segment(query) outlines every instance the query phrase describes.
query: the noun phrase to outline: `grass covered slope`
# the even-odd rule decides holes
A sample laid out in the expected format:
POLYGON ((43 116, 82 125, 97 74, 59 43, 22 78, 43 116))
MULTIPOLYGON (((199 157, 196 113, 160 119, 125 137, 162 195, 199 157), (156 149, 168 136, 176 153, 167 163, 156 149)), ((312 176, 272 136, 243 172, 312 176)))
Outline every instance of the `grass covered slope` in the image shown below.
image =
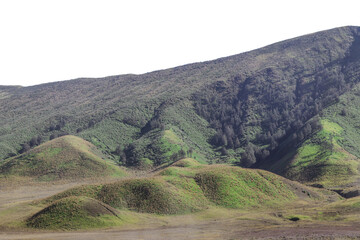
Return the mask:
POLYGON ((68 229, 91 228, 98 228, 112 226, 121 224, 122 221, 117 210, 101 202, 91 198, 85 197, 77 197, 73 196, 71 197, 63 198, 53 203, 28 219, 26 224, 30 227, 48 229, 68 229))
POLYGON ((340 96, 338 102, 328 107, 321 112, 321 120, 322 130, 312 135, 297 148, 294 154, 289 154, 266 168, 274 172, 279 173, 295 180, 310 184, 320 184, 326 187, 343 190, 341 194, 347 197, 359 195, 360 189, 360 128, 359 112, 360 96, 360 86, 358 83, 348 92, 340 96))
POLYGON ((149 178, 145 179, 135 179, 127 180, 111 184, 104 185, 102 189, 99 193, 98 198, 104 202, 114 207, 122 209, 125 208, 141 212, 164 214, 171 214, 188 213, 198 211, 204 209, 208 203, 207 199, 201 194, 201 190, 197 186, 194 181, 190 180, 182 179, 184 182, 181 183, 170 181, 164 178, 149 178))
POLYGON ((245 169, 226 166, 212 166, 200 170, 195 176, 195 180, 203 191, 206 197, 217 205, 226 207, 237 208, 268 206, 272 204, 279 204, 296 199, 296 194, 291 190, 293 190, 284 180, 284 179, 276 175, 265 171, 245 169))
POLYGON ((47 142, 31 150, 16 157, 8 159, 0 165, 0 174, 4 176, 22 176, 31 177, 41 181, 48 181, 64 179, 77 179, 116 176, 121 176, 125 175, 125 172, 116 166, 112 165, 101 158, 94 145, 78 137, 68 135, 47 142))
MULTIPOLYGON (((310 200, 321 199, 323 196, 300 184, 296 184, 284 178, 262 170, 254 170, 222 165, 216 165, 208 166, 199 164, 193 159, 188 158, 178 161, 169 167, 159 171, 154 176, 146 178, 121 180, 117 182, 99 185, 86 185, 68 190, 41 201, 41 204, 53 205, 69 199, 86 197, 99 201, 121 211, 128 210, 142 213, 169 214, 186 214, 201 211, 210 208, 246 209, 280 207, 295 201, 300 198, 310 200)), ((47 211, 43 210, 42 213, 52 215, 47 211)), ((35 224, 30 226, 37 227, 35 224)))
POLYGON ((350 184, 357 181, 360 176, 359 171, 360 162, 358 158, 347 151, 339 144, 343 139, 342 135, 343 129, 341 126, 327 119, 323 118, 321 122, 323 129, 304 142, 298 149, 297 153, 285 171, 285 176, 308 184, 320 184, 326 187, 333 187, 350 184))
POLYGON ((287 143, 291 137, 285 140, 280 147, 283 151, 283 155, 279 155, 271 160, 273 161, 264 162, 260 167, 294 180, 304 183, 321 185, 335 190, 345 197, 350 197, 359 196, 360 192, 360 127, 359 112, 360 98, 360 85, 358 84, 346 93, 340 96, 337 102, 321 111, 320 118, 321 129, 315 132, 295 146, 287 143))

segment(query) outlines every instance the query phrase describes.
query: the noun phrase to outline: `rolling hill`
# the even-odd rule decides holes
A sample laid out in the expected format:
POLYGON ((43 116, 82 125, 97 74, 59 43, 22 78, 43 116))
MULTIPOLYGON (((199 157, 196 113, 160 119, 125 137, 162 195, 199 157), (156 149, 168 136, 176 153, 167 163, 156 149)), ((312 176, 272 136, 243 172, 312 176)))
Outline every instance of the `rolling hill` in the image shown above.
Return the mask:
POLYGON ((330 193, 323 194, 310 188, 263 170, 254 170, 222 165, 207 166, 199 164, 194 159, 186 158, 173 165, 159 171, 152 176, 145 178, 136 178, 117 181, 112 183, 93 185, 85 185, 73 188, 34 203, 41 206, 45 205, 43 209, 26 219, 27 226, 34 228, 57 229, 74 229, 120 225, 126 221, 130 211, 136 213, 168 215, 191 214, 213 208, 238 209, 253 211, 267 209, 278 208, 299 200, 311 202, 326 201, 330 193))
POLYGON ((57 138, 42 144, 18 156, 10 158, 5 161, 0 163, 0 175, 9 177, 13 176, 24 177, 29 177, 41 181, 48 181, 70 179, 74 180, 77 179, 91 178, 106 177, 125 176, 126 172, 118 167, 102 159, 94 145, 78 137, 69 135, 57 138))

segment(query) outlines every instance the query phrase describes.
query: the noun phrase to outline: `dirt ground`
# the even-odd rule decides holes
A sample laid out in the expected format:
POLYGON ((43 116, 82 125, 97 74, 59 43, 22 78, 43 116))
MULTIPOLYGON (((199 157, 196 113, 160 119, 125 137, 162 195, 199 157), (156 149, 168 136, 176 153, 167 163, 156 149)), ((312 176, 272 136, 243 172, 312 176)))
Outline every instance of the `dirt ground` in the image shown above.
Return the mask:
POLYGON ((212 223, 187 226, 168 227, 151 229, 133 230, 109 230, 97 231, 75 232, 46 232, 40 233, 32 232, 6 232, 0 233, 0 239, 5 239, 9 240, 22 239, 33 240, 37 239, 41 240, 50 239, 58 240, 62 239, 67 240, 73 239, 82 240, 91 240, 100 239, 104 240, 123 239, 135 240, 140 239, 156 240, 163 239, 227 239, 360 239, 360 233, 359 226, 345 226, 341 227, 323 226, 291 227, 282 228, 282 227, 264 230, 251 228, 247 229, 243 228, 240 223, 237 225, 223 223, 212 223))
MULTIPOLYGON (((21 228, 0 228, 0 239, 13 240, 18 239, 37 240, 60 240, 67 239, 88 240, 99 239, 103 240, 112 239, 147 239, 151 240, 166 239, 270 239, 360 239, 360 216, 358 221, 350 223, 319 224, 292 222, 288 220, 269 217, 273 213, 257 213, 257 216, 252 216, 251 213, 232 213, 229 210, 223 217, 215 218, 217 212, 212 212, 212 217, 196 216, 189 215, 160 218, 153 223, 149 223, 142 225, 101 230, 67 232, 59 231, 55 232, 47 231, 38 231, 21 228)), ((64 190, 85 183, 70 183, 20 186, 13 189, 0 189, 0 218, 3 212, 14 206, 19 206, 30 201, 43 198, 55 194, 64 190)), ((0 223, 5 221, 7 219, 0 219, 0 223)))

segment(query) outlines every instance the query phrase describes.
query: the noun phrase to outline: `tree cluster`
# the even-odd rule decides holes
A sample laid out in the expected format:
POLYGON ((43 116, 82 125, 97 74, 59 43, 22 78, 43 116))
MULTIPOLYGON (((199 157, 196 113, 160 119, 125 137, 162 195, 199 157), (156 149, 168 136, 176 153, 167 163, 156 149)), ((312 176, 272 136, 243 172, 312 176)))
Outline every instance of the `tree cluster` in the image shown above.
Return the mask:
POLYGON ((30 141, 22 144, 21 147, 22 147, 20 151, 20 153, 24 153, 28 151, 32 148, 37 146, 41 144, 43 140, 41 136, 36 136, 38 137, 32 137, 30 141))
POLYGON ((294 143, 301 141, 319 129, 319 123, 314 122, 308 123, 309 119, 313 118, 324 108, 338 101, 338 96, 349 88, 350 83, 346 83, 344 76, 338 66, 325 68, 309 76, 300 73, 296 75, 288 73, 286 69, 278 69, 268 68, 251 75, 238 75, 225 82, 219 81, 204 91, 199 92, 194 96, 195 107, 199 115, 205 118, 217 132, 210 141, 214 145, 220 147, 223 155, 229 149, 245 148, 245 152, 241 155, 243 165, 250 166, 256 162, 266 159, 279 145, 283 140, 291 136, 295 139, 294 143))

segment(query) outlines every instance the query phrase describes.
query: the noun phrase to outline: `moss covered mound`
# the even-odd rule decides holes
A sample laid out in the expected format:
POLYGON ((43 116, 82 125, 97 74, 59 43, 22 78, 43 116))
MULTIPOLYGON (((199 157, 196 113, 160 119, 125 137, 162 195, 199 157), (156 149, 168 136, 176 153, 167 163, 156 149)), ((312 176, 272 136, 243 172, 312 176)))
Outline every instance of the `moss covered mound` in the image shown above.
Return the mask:
POLYGON ((198 167, 202 165, 199 162, 192 158, 184 158, 186 159, 182 159, 178 161, 177 161, 170 166, 179 167, 187 167, 185 168, 192 167, 198 167))
POLYGON ((34 177, 41 181, 49 181, 63 179, 74 179, 98 177, 113 176, 121 176, 126 175, 125 171, 113 165, 102 159, 95 146, 79 137, 67 135, 47 142, 25 153, 13 158, 8 159, 4 163, 0 165, 0 174, 7 175, 12 175, 34 177))
POLYGON ((300 184, 288 180, 275 174, 261 170, 244 169, 239 167, 235 167, 223 165, 216 165, 208 166, 202 165, 202 167, 190 168, 192 167, 169 167, 158 172, 155 176, 147 178, 132 179, 122 180, 117 182, 100 185, 86 185, 70 189, 46 199, 42 201, 43 205, 51 203, 74 196, 82 196, 96 199, 110 206, 120 210, 129 210, 146 213, 165 214, 184 214, 203 210, 213 206, 243 209, 257 207, 259 208, 266 207, 278 206, 300 198, 305 199, 321 198, 321 195, 300 184))
POLYGON ((53 203, 28 219, 26 224, 30 227, 48 229, 69 229, 90 228, 111 226, 120 224, 122 221, 119 216, 117 210, 97 200, 90 198, 81 196, 81 197, 72 196, 70 197, 63 198, 53 203))
POLYGON ((198 196, 194 195, 191 190, 179 187, 162 178, 156 177, 157 178, 132 179, 104 185, 99 194, 98 198, 102 201, 116 208, 126 208, 137 211, 142 212, 164 214, 176 214, 196 211, 205 208, 206 199, 201 196, 201 191, 198 191, 198 196), (199 201, 200 198, 204 201, 199 201))
POLYGON ((199 171, 195 176, 195 180, 202 190, 207 198, 216 204, 221 206, 235 208, 241 208, 253 206, 261 206, 275 204, 280 204, 296 198, 296 194, 292 191, 290 186, 284 182, 282 178, 274 174, 260 170, 253 170, 227 166, 211 166, 199 171))

